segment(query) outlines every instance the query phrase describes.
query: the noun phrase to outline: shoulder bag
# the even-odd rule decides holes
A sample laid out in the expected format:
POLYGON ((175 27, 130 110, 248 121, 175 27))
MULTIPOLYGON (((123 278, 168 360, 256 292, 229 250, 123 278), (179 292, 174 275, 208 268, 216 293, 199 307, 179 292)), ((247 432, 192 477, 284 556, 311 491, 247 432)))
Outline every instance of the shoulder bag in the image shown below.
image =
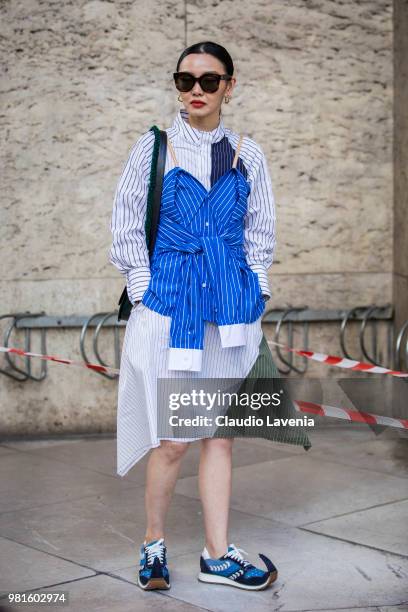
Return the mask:
MULTIPOLYGON (((162 190, 167 148, 167 135, 166 131, 159 130, 158 126, 153 126, 149 129, 154 132, 155 139, 152 157, 147 204, 145 228, 146 239, 149 255, 149 259, 151 260, 153 253, 159 219, 162 190)), ((126 284, 119 299, 118 321, 123 320, 128 320, 132 309, 133 305, 129 299, 126 284)))

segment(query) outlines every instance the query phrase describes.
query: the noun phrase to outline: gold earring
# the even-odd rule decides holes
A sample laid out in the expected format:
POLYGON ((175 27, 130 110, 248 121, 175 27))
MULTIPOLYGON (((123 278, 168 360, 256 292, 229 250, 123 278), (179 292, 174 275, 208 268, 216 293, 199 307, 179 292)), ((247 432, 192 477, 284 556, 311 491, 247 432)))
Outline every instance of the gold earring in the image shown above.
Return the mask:
POLYGON ((224 99, 226 104, 228 104, 230 102, 231 98, 230 96, 225 96, 224 99))
POLYGON ((181 97, 180 99, 181 94, 179 94, 178 99, 177 97, 178 101, 182 102, 183 101, 181 97))

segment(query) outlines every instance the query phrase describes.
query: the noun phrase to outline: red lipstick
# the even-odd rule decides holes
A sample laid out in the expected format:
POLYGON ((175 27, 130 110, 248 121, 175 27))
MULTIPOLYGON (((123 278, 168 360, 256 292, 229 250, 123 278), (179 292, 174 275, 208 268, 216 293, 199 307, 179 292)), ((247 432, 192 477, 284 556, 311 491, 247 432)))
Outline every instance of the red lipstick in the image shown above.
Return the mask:
POLYGON ((197 108, 199 108, 205 105, 205 103, 200 101, 193 101, 192 100, 191 105, 197 108))

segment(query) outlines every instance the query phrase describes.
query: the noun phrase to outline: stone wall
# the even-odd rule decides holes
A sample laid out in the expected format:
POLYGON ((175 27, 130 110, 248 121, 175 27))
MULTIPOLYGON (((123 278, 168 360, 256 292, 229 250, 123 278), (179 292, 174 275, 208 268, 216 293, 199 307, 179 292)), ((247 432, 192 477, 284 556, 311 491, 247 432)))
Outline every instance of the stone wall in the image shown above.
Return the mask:
MULTIPOLYGON (((277 206, 277 247, 270 277, 273 294, 270 308, 305 305, 314 308, 345 308, 358 305, 393 301, 393 249, 405 238, 400 229, 398 243, 393 240, 393 9, 391 0, 353 1, 258 0, 148 1, 17 0, 1 2, 1 47, 4 71, 1 96, 4 143, 0 153, 2 165, 1 313, 20 311, 45 312, 50 315, 81 315, 114 310, 125 281, 107 259, 111 239, 109 227, 114 191, 130 148, 141 133, 154 124, 167 128, 180 105, 170 77, 184 46, 206 39, 218 41, 229 49, 235 61, 237 82, 232 102, 223 109, 225 124, 256 139, 267 153, 277 206)), ((78 369, 51 364, 45 381, 18 383, 2 376, 0 428, 4 433, 62 431, 109 431, 114 429, 117 383, 78 369)), ((79 355, 79 332, 56 330, 49 334, 47 351, 76 359, 79 355)), ((323 328, 314 332, 319 351, 334 347, 324 342, 331 334, 323 328)), ((407 287, 407 269, 395 268, 399 283, 407 287)), ((106 332, 107 361, 113 362, 106 332)), ((404 202, 400 199, 399 216, 404 202)))
POLYGON ((396 311, 396 329, 399 330, 408 317, 408 174, 408 4, 407 0, 394 0, 394 96, 395 100, 394 115, 394 187, 395 191, 394 206, 394 267, 393 300, 396 311))

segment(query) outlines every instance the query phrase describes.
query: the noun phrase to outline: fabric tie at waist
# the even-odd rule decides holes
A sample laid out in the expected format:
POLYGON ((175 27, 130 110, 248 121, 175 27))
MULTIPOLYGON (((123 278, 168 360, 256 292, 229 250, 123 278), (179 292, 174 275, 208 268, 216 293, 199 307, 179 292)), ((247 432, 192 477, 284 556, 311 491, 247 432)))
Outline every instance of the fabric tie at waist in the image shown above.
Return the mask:
POLYGON ((201 253, 204 258, 204 269, 208 275, 205 280, 209 281, 214 317, 214 321, 219 327, 221 343, 223 347, 241 346, 246 344, 244 319, 239 320, 239 304, 242 289, 241 268, 246 263, 240 254, 242 232, 241 223, 235 224, 222 234, 211 236, 196 236, 179 224, 167 218, 162 218, 160 225, 160 236, 157 241, 157 256, 164 252, 176 251, 187 255, 181 266, 181 288, 176 299, 170 328, 171 348, 175 349, 186 348, 203 349, 204 331, 204 323, 202 305, 202 286, 204 279, 201 274, 198 259, 201 253))

